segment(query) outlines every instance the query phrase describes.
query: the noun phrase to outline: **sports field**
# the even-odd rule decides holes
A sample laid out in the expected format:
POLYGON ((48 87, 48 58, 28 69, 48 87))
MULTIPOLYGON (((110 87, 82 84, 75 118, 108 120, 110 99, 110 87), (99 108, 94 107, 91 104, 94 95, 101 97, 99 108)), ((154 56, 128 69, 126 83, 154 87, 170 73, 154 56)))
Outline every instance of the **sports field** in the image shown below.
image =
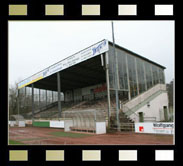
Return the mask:
POLYGON ((12 145, 51 145, 55 144, 66 145, 172 145, 173 143, 173 136, 171 135, 165 135, 143 134, 139 134, 135 133, 123 132, 118 133, 116 132, 98 135, 97 134, 80 132, 66 132, 62 129, 45 128, 31 127, 20 128, 16 127, 10 127, 9 130, 9 144, 12 145))

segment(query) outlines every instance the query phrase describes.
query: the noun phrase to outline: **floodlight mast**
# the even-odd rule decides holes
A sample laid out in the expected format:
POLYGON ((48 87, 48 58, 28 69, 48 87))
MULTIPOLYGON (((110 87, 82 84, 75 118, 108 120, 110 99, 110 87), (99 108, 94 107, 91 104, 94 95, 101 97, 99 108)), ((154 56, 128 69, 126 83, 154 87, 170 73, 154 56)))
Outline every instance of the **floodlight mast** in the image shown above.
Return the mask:
POLYGON ((116 103, 116 116, 117 126, 117 130, 120 131, 119 115, 119 102, 118 87, 118 65, 117 56, 115 48, 115 43, 114 32, 114 28, 113 21, 111 22, 112 24, 112 31, 113 45, 113 52, 115 60, 114 63, 115 61, 114 65, 115 63, 114 68, 115 66, 115 89, 116 103))
POLYGON ((18 117, 18 124, 19 122, 19 117, 20 111, 19 113, 20 108, 19 103, 19 90, 17 85, 17 105, 18 117))

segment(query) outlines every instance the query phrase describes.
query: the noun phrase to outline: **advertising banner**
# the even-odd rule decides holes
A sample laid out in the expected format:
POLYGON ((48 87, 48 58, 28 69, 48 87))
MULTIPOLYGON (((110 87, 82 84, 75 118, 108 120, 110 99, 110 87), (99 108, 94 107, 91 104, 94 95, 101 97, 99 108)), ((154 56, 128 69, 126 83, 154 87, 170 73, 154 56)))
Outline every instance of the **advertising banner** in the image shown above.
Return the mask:
POLYGON ((50 121, 50 127, 53 128, 64 128, 64 121, 50 121))
POLYGON ((32 83, 49 76, 59 71, 61 71, 74 65, 84 61, 101 54, 108 51, 109 49, 108 45, 108 41, 106 40, 102 40, 102 41, 95 44, 90 47, 87 48, 65 59, 53 65, 38 73, 22 81, 18 84, 18 87, 19 89, 24 87, 32 83))
POLYGON ((140 133, 148 133, 163 134, 174 134, 174 124, 173 122, 167 123, 169 122, 164 123, 163 121, 163 123, 159 122, 146 122, 144 123, 135 123, 135 132, 140 133))

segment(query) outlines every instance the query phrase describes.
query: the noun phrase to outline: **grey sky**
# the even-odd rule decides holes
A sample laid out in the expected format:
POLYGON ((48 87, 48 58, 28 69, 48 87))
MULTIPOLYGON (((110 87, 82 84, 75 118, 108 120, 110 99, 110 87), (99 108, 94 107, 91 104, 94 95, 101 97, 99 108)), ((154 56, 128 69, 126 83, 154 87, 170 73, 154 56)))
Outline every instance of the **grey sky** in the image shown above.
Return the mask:
MULTIPOLYGON (((103 39, 107 39, 112 41, 111 28, 111 21, 11 21, 9 24, 9 82, 11 85, 34 74, 51 65, 93 44, 103 39)), ((170 82, 174 77, 174 21, 114 21, 115 39, 116 44, 117 44, 166 67, 165 74, 166 78, 166 82, 170 82)))

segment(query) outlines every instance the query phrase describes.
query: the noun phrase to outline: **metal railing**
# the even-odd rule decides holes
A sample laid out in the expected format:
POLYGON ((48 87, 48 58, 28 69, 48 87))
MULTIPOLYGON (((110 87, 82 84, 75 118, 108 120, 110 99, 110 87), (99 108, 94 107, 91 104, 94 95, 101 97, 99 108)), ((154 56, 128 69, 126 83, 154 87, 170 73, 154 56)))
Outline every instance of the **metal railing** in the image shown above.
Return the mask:
POLYGON ((126 106, 124 105, 122 105, 122 110, 121 110, 126 116, 133 120, 133 121, 139 121, 139 115, 136 113, 134 112, 126 106), (130 112, 132 114, 129 116, 125 113, 130 112), (136 116, 134 118, 130 118, 131 115, 133 115, 136 116), (135 118, 136 117, 136 118, 135 118))
POLYGON ((144 117, 144 122, 156 122, 156 117, 144 117))
MULTIPOLYGON (((134 123, 120 123, 120 131, 124 131, 128 132, 126 131, 130 132, 134 132, 135 131, 135 127, 134 123)), ((117 130, 117 128, 118 130, 117 125, 113 124, 112 123, 110 128, 114 130, 117 130)))

